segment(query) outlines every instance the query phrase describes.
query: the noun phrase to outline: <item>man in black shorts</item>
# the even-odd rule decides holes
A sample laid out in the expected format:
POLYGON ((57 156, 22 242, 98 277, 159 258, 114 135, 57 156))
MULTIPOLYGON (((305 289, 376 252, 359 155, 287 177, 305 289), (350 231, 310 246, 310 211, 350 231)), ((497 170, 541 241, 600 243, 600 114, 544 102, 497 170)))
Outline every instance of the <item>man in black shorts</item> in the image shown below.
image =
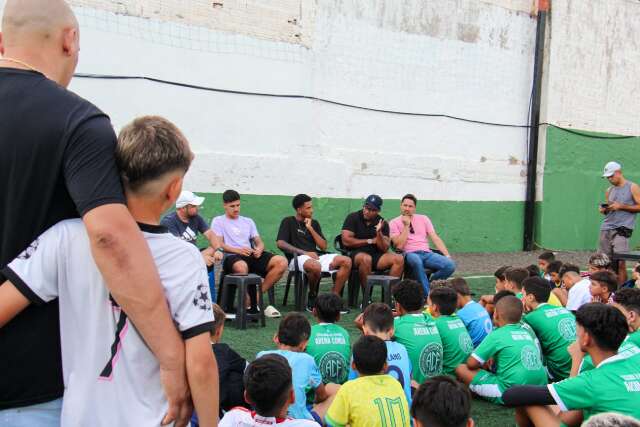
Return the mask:
POLYGON ((350 250, 354 265, 358 268, 361 286, 364 287, 368 276, 372 270, 390 270, 389 275, 401 278, 404 266, 403 255, 387 252, 390 246, 389 225, 379 214, 383 203, 382 199, 377 195, 370 195, 366 199, 362 210, 351 213, 347 216, 344 222, 341 235, 344 246, 350 250))
MULTIPOLYGON (((224 271, 236 274, 254 273, 263 277, 262 292, 267 292, 283 275, 287 269, 287 261, 285 257, 265 251, 264 244, 259 235, 255 224, 252 219, 240 215, 240 194, 234 190, 226 190, 223 194, 223 203, 225 214, 214 218, 212 222, 213 232, 222 239, 222 248, 227 255, 223 262, 224 271)), ((274 310, 267 307, 265 312, 274 310)))

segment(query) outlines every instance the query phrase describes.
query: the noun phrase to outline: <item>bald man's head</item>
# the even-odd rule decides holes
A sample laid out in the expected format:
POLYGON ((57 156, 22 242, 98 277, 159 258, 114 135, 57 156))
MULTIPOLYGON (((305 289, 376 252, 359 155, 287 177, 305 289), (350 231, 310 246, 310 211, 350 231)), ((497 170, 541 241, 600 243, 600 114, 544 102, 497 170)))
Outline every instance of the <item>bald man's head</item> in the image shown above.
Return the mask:
POLYGON ((521 319, 523 312, 523 304, 517 297, 513 296, 506 296, 498 301, 495 307, 495 311, 497 312, 500 319, 506 324, 518 323, 521 319))

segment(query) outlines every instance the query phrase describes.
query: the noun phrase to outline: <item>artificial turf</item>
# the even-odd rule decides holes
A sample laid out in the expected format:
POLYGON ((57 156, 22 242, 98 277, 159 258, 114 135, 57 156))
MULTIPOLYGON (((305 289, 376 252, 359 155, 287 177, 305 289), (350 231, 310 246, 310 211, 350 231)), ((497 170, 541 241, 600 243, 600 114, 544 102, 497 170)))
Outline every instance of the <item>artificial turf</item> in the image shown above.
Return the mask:
MULTIPOLYGON (((241 355, 249 361, 253 360, 258 352, 262 350, 275 348, 273 337, 278 328, 279 319, 267 319, 266 328, 260 328, 254 322, 245 330, 236 330, 232 322, 227 320, 222 341, 228 344, 241 355)), ((475 397, 472 403, 472 416, 477 426, 484 427, 507 427, 515 425, 513 410, 488 403, 475 397)), ((477 299, 482 294, 494 293, 495 280, 491 277, 468 278, 469 284, 477 299)), ((276 298, 277 308, 283 315, 293 310, 293 292, 291 292, 287 307, 282 306, 285 284, 281 282, 276 285, 276 298)), ((352 343, 360 336, 360 332, 354 327, 353 322, 359 311, 352 309, 351 313, 342 317, 339 324, 347 329, 351 335, 352 343)), ((324 280, 321 284, 321 292, 330 290, 330 283, 324 280)), ((310 314, 305 312, 313 325, 314 319, 310 314)))

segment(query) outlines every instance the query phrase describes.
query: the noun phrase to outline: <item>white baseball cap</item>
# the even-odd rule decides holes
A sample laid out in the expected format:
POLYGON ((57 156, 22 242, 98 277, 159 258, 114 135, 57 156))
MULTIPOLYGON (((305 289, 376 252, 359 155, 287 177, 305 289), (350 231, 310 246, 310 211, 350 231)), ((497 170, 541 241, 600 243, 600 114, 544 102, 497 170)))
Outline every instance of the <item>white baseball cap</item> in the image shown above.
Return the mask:
POLYGON ((188 205, 199 206, 204 202, 205 198, 197 195, 190 191, 182 191, 180 195, 176 201, 176 208, 180 208, 184 207, 188 205))
POLYGON ((610 161, 612 162, 609 162, 605 165, 602 177, 606 178, 609 177, 613 176, 615 172, 621 170, 622 166, 618 163, 614 161, 610 161))

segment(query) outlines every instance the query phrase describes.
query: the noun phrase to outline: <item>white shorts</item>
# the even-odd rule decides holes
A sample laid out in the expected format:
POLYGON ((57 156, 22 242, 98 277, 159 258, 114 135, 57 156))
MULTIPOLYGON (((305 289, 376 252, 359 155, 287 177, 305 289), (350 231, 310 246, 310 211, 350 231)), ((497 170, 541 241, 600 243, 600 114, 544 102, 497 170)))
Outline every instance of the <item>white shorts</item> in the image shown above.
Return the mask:
MULTIPOLYGON (((321 272, 332 273, 337 271, 337 269, 331 270, 330 265, 333 261, 337 254, 325 254, 320 256, 318 261, 321 265, 321 272)), ((298 266, 300 271, 304 271, 304 264, 307 260, 311 260, 312 258, 306 255, 297 255, 298 266)), ((291 259, 289 266, 289 270, 294 272, 295 268, 294 263, 295 259, 291 259)))

